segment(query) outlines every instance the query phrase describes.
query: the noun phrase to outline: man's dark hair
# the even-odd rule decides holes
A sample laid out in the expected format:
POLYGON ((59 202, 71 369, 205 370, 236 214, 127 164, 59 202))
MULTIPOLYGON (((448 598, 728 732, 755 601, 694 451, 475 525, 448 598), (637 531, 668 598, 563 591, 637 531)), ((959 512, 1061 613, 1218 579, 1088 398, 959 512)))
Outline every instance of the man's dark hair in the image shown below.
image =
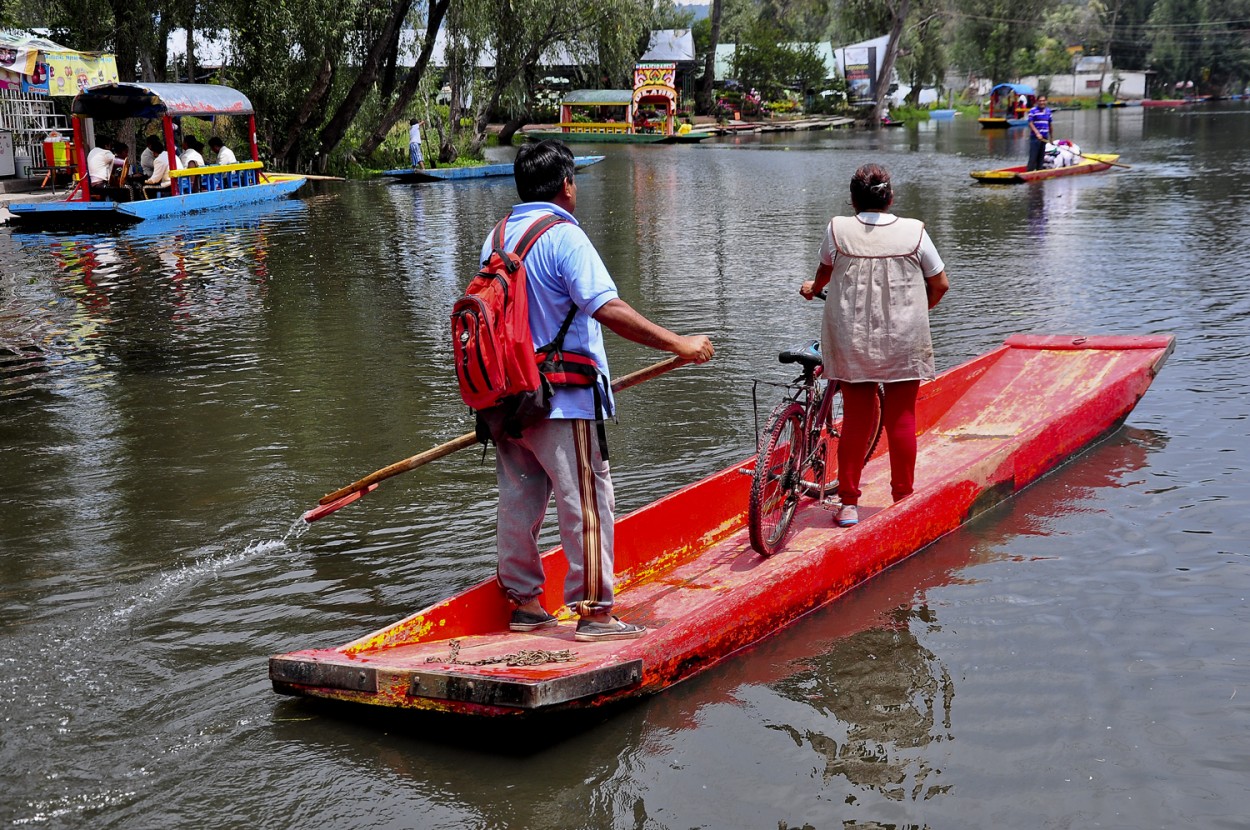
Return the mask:
POLYGON ((146 146, 156 152, 164 149, 163 143, 159 137, 155 135, 148 135, 145 139, 146 146))
POLYGON ((115 154, 128 154, 129 147, 126 143, 118 141, 114 141, 111 146, 111 151, 115 154))
POLYGON ((215 150, 219 149, 224 146, 223 142, 220 137, 214 136, 209 139, 208 143, 209 147, 215 150))
POLYGON ((850 185, 851 202, 857 211, 882 211, 889 207, 893 199, 892 187, 889 173, 882 166, 872 163, 861 166, 853 175, 850 185))
POLYGON ((540 201, 551 201, 560 194, 565 180, 572 179, 575 173, 574 156, 567 146, 559 139, 549 139, 533 144, 525 144, 518 153, 514 165, 514 176, 519 197, 525 202, 540 201))

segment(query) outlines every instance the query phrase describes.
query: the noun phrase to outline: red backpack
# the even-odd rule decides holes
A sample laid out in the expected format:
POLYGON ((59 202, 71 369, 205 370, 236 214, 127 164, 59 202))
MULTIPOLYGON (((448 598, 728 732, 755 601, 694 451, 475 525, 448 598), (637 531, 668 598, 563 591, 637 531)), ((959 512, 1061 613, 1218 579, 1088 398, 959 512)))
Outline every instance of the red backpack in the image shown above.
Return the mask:
POLYGON ((499 405, 507 397, 540 390, 542 384, 529 324, 526 272, 523 260, 540 236, 552 227, 567 220, 547 214, 533 222, 523 233, 512 252, 504 250, 504 235, 508 216, 500 221, 493 232, 492 251, 482 269, 470 282, 463 297, 456 301, 451 317, 451 324, 456 371, 461 395, 467 406, 479 411, 499 405))

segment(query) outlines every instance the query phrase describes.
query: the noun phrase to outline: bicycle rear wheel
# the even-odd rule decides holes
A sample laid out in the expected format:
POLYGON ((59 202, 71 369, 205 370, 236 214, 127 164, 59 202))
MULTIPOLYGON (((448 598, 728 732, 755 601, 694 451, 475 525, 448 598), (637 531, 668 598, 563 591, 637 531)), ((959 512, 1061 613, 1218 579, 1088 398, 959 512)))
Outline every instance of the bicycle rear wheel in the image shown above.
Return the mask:
POLYGON ((798 402, 789 402, 777 408, 771 417, 757 456, 749 502, 748 522, 752 547, 763 556, 771 556, 779 550, 797 507, 803 448, 802 426, 804 410, 798 402))

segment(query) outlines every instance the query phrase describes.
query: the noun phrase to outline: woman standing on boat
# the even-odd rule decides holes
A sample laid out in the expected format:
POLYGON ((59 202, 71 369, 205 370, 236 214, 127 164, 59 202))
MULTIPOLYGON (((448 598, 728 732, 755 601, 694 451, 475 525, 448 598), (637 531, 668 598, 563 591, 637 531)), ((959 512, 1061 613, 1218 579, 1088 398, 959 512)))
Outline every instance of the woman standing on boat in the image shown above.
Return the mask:
POLYGON ((876 384, 883 384, 885 393, 882 417, 890 454, 892 498, 897 501, 912 493, 916 458, 915 408, 919 381, 935 377, 928 313, 950 288, 944 264, 921 222, 887 213, 894 199, 889 173, 877 164, 866 164, 856 171, 849 186, 855 217, 833 217, 824 232, 815 279, 804 283, 799 292, 808 301, 829 286, 822 327, 822 348, 825 378, 840 381, 844 399, 844 421, 838 449, 838 494, 841 504, 835 522, 844 528, 858 523, 859 486, 876 403, 876 384))

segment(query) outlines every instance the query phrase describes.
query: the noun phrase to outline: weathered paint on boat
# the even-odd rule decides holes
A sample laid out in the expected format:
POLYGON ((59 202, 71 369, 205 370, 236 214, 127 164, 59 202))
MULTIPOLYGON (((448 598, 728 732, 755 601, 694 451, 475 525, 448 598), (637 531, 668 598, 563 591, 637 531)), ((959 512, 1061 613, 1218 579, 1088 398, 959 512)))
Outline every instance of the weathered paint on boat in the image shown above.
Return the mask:
MULTIPOLYGON (((1145 336, 1014 336, 998 349, 951 370, 921 386, 917 412, 919 447, 915 494, 891 505, 888 462, 881 449, 865 468, 859 525, 846 529, 833 528, 829 513, 809 501, 800 507, 784 551, 764 559, 751 550, 745 526, 750 460, 692 484, 621 519, 617 525, 618 614, 650 629, 641 639, 606 643, 577 643, 567 616, 557 628, 522 634, 506 632, 510 607, 493 579, 339 648, 303 650, 271 657, 268 671, 276 692, 371 705, 493 716, 589 707, 657 691, 714 665, 843 594, 1015 493, 1122 423, 1145 392, 1175 346, 1172 335, 1145 336), (531 650, 554 652, 572 649, 571 661, 516 666, 468 663, 531 650)), ((557 607, 567 566, 559 549, 544 554, 546 605, 557 607)))
POLYGON ((291 174, 266 173, 261 181, 254 185, 125 202, 103 201, 66 201, 10 204, 8 209, 19 227, 81 227, 85 225, 125 225, 152 219, 165 218, 285 198, 294 193, 306 182, 305 177, 291 174))
MULTIPOLYGON (((419 170, 414 168, 403 168, 383 171, 382 175, 407 183, 453 181, 513 175, 514 166, 512 162, 495 164, 461 167, 428 168, 419 170)), ((574 156, 575 168, 580 169, 598 163, 606 157, 600 154, 589 156, 574 156)))
POLYGON ((1115 162, 1119 159, 1119 154, 1084 154, 1084 158, 1077 164, 1065 167, 1040 169, 1032 171, 1027 171, 1027 164, 992 170, 974 171, 969 174, 979 182, 1013 184, 1059 177, 1085 174, 1104 171, 1113 166, 1108 162, 1115 162))

